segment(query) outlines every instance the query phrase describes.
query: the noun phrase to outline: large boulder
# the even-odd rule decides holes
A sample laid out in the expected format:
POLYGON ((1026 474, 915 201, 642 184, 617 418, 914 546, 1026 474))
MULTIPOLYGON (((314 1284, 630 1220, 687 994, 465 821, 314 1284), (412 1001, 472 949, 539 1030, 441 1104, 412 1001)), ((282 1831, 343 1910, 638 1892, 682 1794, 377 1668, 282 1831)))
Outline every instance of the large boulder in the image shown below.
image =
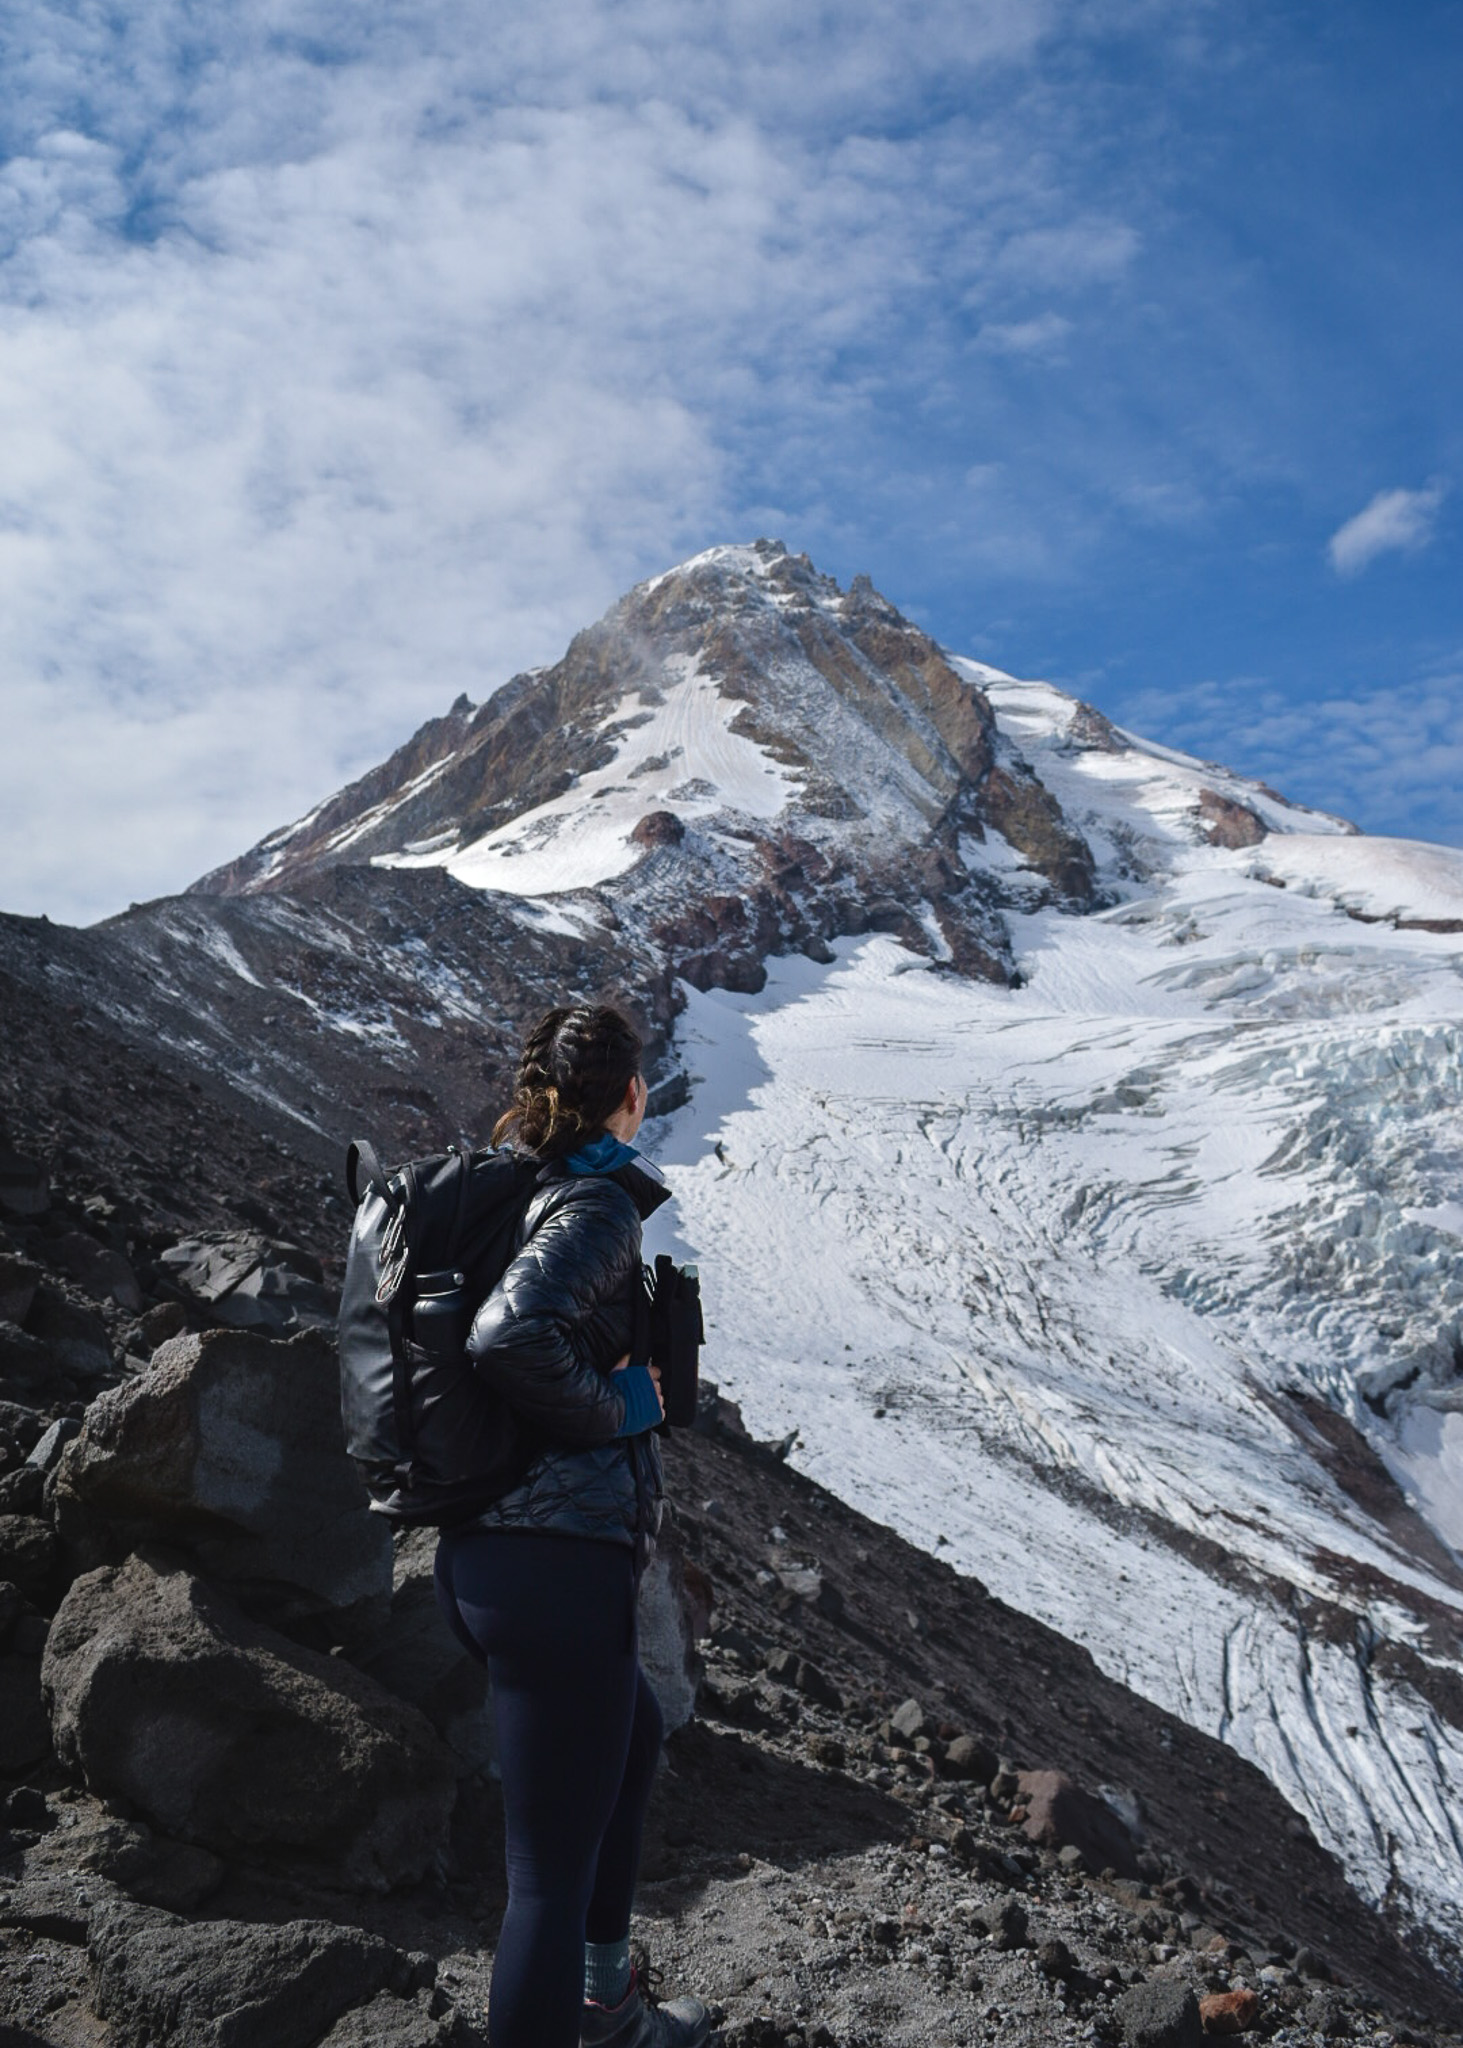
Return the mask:
POLYGON ((341 1659, 319 1655, 247 1618, 229 1599, 180 1568, 138 1556, 75 1581, 51 1626, 41 1673, 56 1746, 99 1796, 130 1801, 160 1832, 231 1857, 286 1862, 357 1889, 378 1890, 420 1878, 444 1850, 456 1784, 451 1759, 424 1717, 341 1659))
POLYGON ((110 2048, 312 2048, 340 2016, 385 1990, 406 1997, 430 1984, 434 1972, 428 1957, 405 1955, 380 1938, 335 1922, 299 1920, 273 1925, 224 1920, 193 1923, 113 1895, 91 1912, 88 1949, 95 2012, 107 2022, 110 2048))
POLYGON ((1155 1977, 1130 1988, 1115 2001, 1112 2011, 1120 2029, 1124 2048, 1203 2048, 1204 2036, 1198 2003, 1191 1987, 1180 1981, 1155 1977))
POLYGON ((1030 1840, 1047 1848, 1076 1847, 1090 1870, 1115 1869, 1120 1875, 1131 1876, 1136 1873, 1136 1845, 1125 1823, 1103 1799, 1084 1790, 1066 1774, 1056 1771, 1037 1771, 1018 1774, 1018 1797, 1027 1814, 1023 1831, 1030 1840))
POLYGON ((160 1542, 185 1553, 212 1581, 227 1582, 250 1614, 316 1640, 346 1640, 383 1620, 391 1598, 392 1554, 389 1528, 369 1510, 367 1495, 343 1448, 337 1360, 326 1338, 311 1331, 285 1344, 244 1332, 220 1330, 173 1338, 158 1349, 147 1372, 101 1396, 88 1408, 82 1433, 64 1452, 53 1488, 57 1527, 74 1565, 83 1569, 118 1560, 133 1549, 160 1542))
POLYGON ((25 1330, 44 1345, 65 1374, 79 1381, 109 1379, 115 1370, 110 1338, 105 1322, 93 1309, 73 1299, 58 1286, 43 1282, 36 1291, 25 1320, 25 1330))

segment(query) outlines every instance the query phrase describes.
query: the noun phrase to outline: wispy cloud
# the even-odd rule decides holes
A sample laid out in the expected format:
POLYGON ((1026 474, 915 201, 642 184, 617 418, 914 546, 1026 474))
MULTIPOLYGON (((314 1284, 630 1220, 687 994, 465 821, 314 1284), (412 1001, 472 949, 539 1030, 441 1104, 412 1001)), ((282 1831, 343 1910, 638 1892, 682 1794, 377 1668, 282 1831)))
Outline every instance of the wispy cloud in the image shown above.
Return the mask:
POLYGON ((1272 784, 1290 799, 1350 818, 1368 832, 1463 845, 1455 791, 1463 785, 1463 658, 1459 657, 1384 688, 1326 692, 1302 704, 1263 677, 1237 677, 1191 686, 1180 696, 1154 689, 1101 698, 1104 709, 1130 729, 1272 784))
POLYGON ((1048 359, 1058 354, 1073 325, 1069 318, 1048 311, 1022 322, 986 322, 979 328, 975 346, 992 353, 1043 359, 1048 359))
POLYGON ((1427 546, 1433 538, 1437 516, 1446 495, 1443 484, 1435 482, 1419 490, 1396 488, 1378 492, 1369 503, 1331 535, 1326 552, 1336 573, 1348 577, 1358 574, 1380 555, 1391 551, 1416 552, 1427 546))

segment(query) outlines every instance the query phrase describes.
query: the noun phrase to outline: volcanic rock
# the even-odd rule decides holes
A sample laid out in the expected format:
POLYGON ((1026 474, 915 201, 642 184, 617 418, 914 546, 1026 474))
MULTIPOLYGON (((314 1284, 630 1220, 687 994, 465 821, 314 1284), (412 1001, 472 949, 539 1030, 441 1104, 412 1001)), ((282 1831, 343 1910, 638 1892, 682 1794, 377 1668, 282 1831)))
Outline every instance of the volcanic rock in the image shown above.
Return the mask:
POLYGON ((46 1521, 31 1513, 0 1513, 0 1579, 14 1584, 22 1595, 37 1605, 44 1604, 52 1586, 58 1561, 55 1537, 46 1521))
POLYGON ((114 1896, 104 1901, 90 1917, 89 1953, 96 2013, 108 2022, 110 2048, 313 2048, 340 2015, 386 1988, 408 1996, 432 1976, 427 1958, 406 1956, 378 1937, 326 1921, 293 1921, 275 1926, 224 1920, 191 1925, 170 1914, 114 1896))
POLYGON ((986 1745, 966 1734, 954 1738, 946 1747, 943 1763, 944 1774, 955 1779, 989 1784, 999 1768, 999 1759, 986 1745))
POLYGON ((326 1867, 335 1882, 375 1891, 420 1877, 443 1846, 455 1787, 450 1758, 424 1718, 342 1660, 320 1656, 247 1619, 229 1600, 185 1572, 133 1557, 123 1566, 88 1573, 73 1584, 52 1625, 41 1673, 57 1748, 99 1794, 131 1801, 161 1831, 230 1857, 260 1857, 326 1867))
POLYGON ((1211 844, 1228 848, 1239 848, 1257 844, 1267 836, 1267 827, 1257 812, 1247 805, 1206 788, 1199 792, 1199 820, 1205 837, 1211 844))
POLYGON ((1115 2001, 1113 2011, 1120 2025, 1125 2048, 1202 2048, 1204 2036, 1199 2009, 1192 1989, 1177 1980, 1153 1978, 1132 1987, 1115 2001))
POLYGON ((67 1233, 48 1247, 48 1253, 87 1295, 96 1300, 109 1300, 130 1313, 138 1313, 143 1308, 143 1297, 132 1267, 121 1253, 80 1231, 67 1233))
POLYGON ((1212 2035, 1237 2035, 1248 2031, 1259 2017, 1260 1999, 1254 1990, 1243 1987, 1233 1991, 1208 1995, 1200 2000, 1199 2008, 1201 2021, 1205 2032, 1212 2035))
POLYGON ((43 1282, 38 1288, 26 1319, 26 1331, 45 1345, 64 1371, 82 1380, 110 1377, 113 1371, 111 1344, 105 1322, 92 1310, 70 1300, 52 1285, 43 1282))
POLYGON ((319 2048, 452 2048, 452 2044, 469 2039, 455 2011, 440 2019, 433 2017, 434 1996, 424 1990, 408 2001, 388 1991, 381 1991, 370 2002, 345 2014, 319 2044, 319 2048))
POLYGON ((344 1454, 336 1361, 327 1340, 312 1331, 284 1344, 245 1332, 216 1331, 174 1338, 157 1351, 148 1372, 99 1397, 87 1411, 81 1435, 65 1450, 55 1483, 56 1524, 69 1551, 82 1568, 117 1560, 139 1545, 162 1541, 188 1555, 210 1579, 229 1583, 246 1611, 277 1626, 303 1630, 328 1617, 331 1640, 340 1641, 384 1620, 391 1597, 392 1556, 389 1529, 369 1511, 365 1490, 344 1454))
POLYGON ((1016 1793, 1028 1811, 1023 1831, 1032 1842, 1055 1849, 1067 1844, 1078 1848, 1089 1868, 1098 1871, 1110 1866, 1122 1875, 1136 1874, 1136 1849, 1127 1827, 1103 1800, 1083 1790, 1067 1775, 1057 1771, 1019 1772, 1016 1793))
POLYGON ((158 1263, 174 1286, 189 1298, 205 1306, 221 1322, 237 1328, 288 1334, 307 1327, 323 1327, 333 1322, 339 1301, 324 1285, 320 1263, 305 1251, 252 1234, 210 1233, 181 1241, 162 1253, 158 1263))
POLYGON ((174 1912, 192 1912, 209 1899, 223 1883, 226 1868, 222 1860, 206 1849, 158 1835, 143 1823, 122 1820, 82 1794, 64 1808, 66 1825, 53 1828, 46 1838, 26 1855, 26 1883, 55 1881, 79 1874, 101 1877, 125 1890, 133 1899, 174 1912))

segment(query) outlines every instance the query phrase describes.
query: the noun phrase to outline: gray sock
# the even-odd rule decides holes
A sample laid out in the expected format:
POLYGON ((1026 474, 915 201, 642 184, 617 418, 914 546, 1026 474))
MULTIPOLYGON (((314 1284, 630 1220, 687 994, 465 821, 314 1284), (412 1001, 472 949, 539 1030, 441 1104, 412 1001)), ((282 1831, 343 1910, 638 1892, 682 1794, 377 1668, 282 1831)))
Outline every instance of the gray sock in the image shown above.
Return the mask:
POLYGON ((629 1955, 629 1934, 617 1941, 608 1943, 585 1943, 585 1998, 602 2005, 615 2006, 621 2002, 630 1988, 631 1974, 629 1955))

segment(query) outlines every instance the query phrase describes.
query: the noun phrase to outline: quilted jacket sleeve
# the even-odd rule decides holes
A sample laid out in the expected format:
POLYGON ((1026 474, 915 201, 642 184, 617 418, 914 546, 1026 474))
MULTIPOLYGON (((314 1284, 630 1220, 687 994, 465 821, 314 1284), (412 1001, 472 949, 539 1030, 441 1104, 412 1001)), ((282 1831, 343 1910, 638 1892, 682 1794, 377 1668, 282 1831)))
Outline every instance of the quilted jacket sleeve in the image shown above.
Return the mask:
POLYGON ((580 1357, 573 1340, 575 1329, 622 1289, 641 1258, 641 1220, 630 1197, 607 1180, 585 1178, 538 1225, 475 1316, 466 1347, 478 1371, 525 1420, 551 1438, 576 1447, 605 1444, 615 1437, 624 1419, 624 1400, 607 1376, 580 1357))

